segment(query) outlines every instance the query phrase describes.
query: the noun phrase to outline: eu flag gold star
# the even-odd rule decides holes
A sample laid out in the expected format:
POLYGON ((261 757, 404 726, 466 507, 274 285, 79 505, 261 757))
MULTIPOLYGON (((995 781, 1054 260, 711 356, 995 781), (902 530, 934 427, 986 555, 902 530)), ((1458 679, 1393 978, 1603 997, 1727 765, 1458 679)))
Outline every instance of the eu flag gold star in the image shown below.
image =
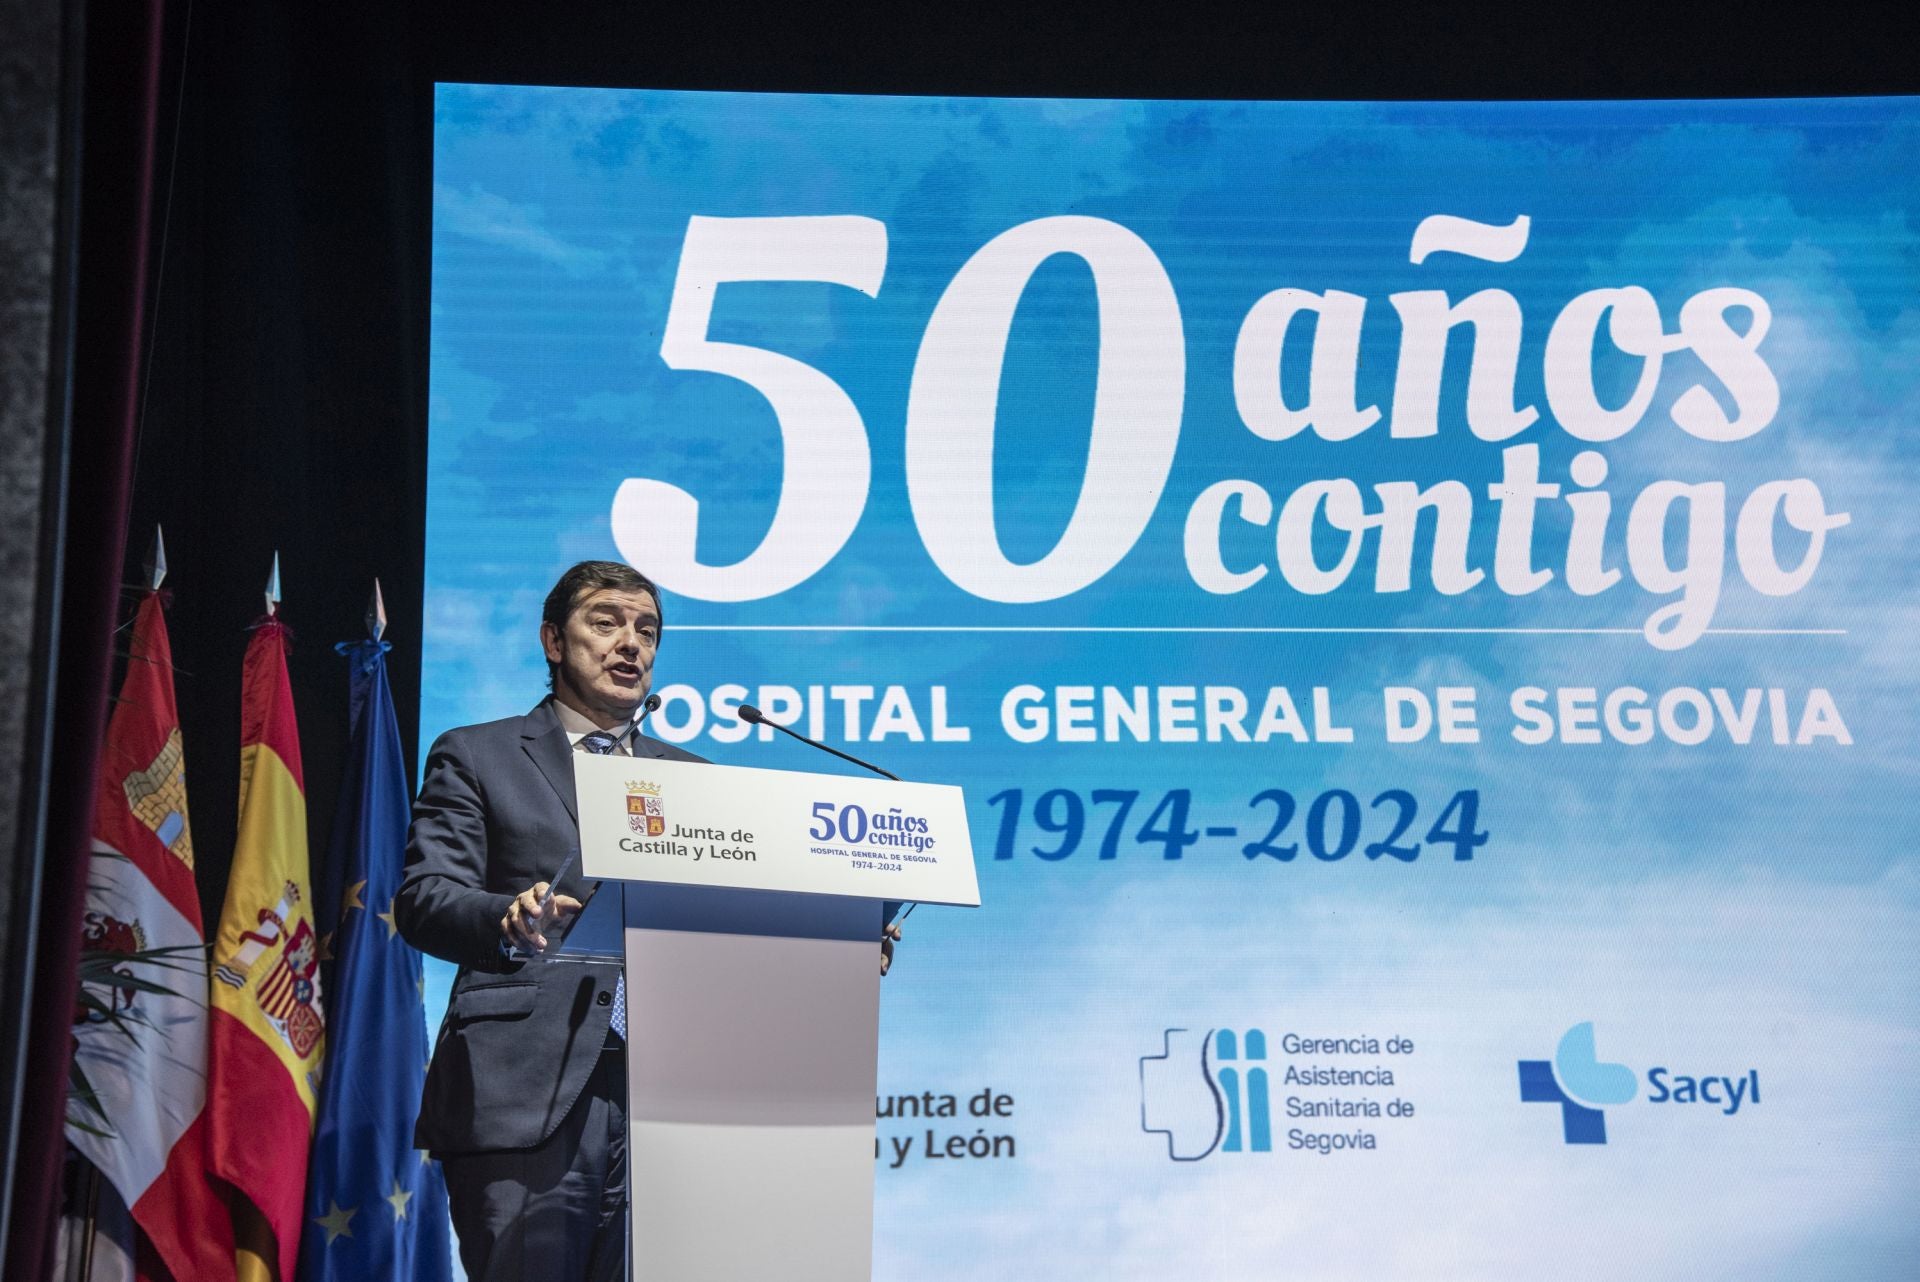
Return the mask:
POLYGON ((366 905, 360 895, 368 883, 364 878, 348 887, 341 911, 342 920, 344 920, 346 913, 354 908, 365 909, 366 905))
POLYGON ((397 933, 397 926, 394 915, 394 902, 390 900, 387 910, 376 915, 388 928, 390 941, 397 933))
POLYGON ((393 1183, 392 1191, 385 1199, 393 1209, 397 1222, 407 1220, 408 1204, 414 1193, 402 1189, 399 1182, 396 1178, 393 1183))
POLYGON ((313 1222, 321 1226, 327 1235, 327 1244, 331 1245, 339 1236, 352 1237, 350 1226, 351 1219, 357 1212, 357 1208, 340 1208, 335 1200, 329 1198, 330 1213, 324 1216, 315 1217, 313 1222))

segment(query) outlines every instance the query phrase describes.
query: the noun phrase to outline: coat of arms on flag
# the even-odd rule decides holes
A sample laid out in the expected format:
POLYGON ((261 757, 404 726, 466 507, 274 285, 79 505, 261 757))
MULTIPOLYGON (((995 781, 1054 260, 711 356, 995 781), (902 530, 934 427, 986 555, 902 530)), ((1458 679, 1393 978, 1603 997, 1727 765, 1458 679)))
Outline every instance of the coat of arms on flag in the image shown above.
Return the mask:
POLYGON ((170 732, 160 752, 145 769, 129 772, 122 785, 128 805, 135 817, 152 830, 163 846, 191 869, 194 862, 186 802, 183 743, 180 731, 176 726, 170 732))
POLYGON ((316 1007, 319 959, 316 935, 306 916, 287 921, 302 897, 298 885, 287 880, 280 901, 271 909, 259 909, 257 928, 240 933, 241 947, 228 961, 216 967, 215 978, 232 988, 245 988, 248 976, 258 972, 253 994, 270 1025, 293 1054, 305 1060, 323 1034, 322 1018, 316 1007))

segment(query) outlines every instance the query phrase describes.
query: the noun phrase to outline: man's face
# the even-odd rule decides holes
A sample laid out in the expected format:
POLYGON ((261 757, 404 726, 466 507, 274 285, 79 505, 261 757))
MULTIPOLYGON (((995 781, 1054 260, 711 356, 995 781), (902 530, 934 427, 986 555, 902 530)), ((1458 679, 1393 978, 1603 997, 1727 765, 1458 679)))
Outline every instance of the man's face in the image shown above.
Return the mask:
POLYGON ((588 715, 606 719, 627 719, 647 696, 660 630, 659 617, 652 596, 644 591, 605 589, 586 593, 575 602, 562 629, 543 621, 540 634, 547 659, 557 665, 554 682, 556 697, 588 715))

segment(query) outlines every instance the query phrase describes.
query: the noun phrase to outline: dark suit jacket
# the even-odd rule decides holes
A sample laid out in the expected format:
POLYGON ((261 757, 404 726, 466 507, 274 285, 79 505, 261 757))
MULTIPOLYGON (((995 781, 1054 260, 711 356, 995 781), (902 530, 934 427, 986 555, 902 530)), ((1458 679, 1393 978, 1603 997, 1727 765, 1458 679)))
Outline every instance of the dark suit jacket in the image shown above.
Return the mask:
MULTIPOLYGON (((502 956, 499 923, 516 893, 552 876, 578 844, 571 744, 548 699, 527 715, 450 730, 433 745, 413 814, 402 884, 393 906, 399 932, 420 950, 461 966, 426 1079, 414 1144, 440 1155, 532 1147, 551 1136, 584 1089, 606 1040, 619 967, 613 963, 516 962, 502 956)), ((641 735, 632 744, 635 757, 701 761, 698 756, 641 735)), ((588 888, 575 861, 557 890, 585 900, 588 888)))

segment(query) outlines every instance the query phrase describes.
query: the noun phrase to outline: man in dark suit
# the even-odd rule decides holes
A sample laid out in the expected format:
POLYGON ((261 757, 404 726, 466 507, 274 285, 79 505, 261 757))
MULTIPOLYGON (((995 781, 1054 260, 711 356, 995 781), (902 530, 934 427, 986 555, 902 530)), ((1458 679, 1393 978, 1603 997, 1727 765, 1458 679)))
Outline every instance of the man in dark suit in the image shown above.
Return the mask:
POLYGON ((540 630, 553 693, 527 715, 451 730, 433 745, 414 812, 403 882, 393 908, 398 929, 415 947, 461 966, 428 1074, 414 1143, 442 1160, 462 1259, 472 1282, 500 1279, 618 1279, 627 1255, 624 982, 618 963, 559 964, 537 959, 552 929, 578 912, 589 891, 578 870, 572 753, 584 750, 700 762, 702 758, 639 734, 634 716, 647 695, 661 630, 661 607, 655 585, 623 563, 586 561, 567 570, 546 599, 540 630))

